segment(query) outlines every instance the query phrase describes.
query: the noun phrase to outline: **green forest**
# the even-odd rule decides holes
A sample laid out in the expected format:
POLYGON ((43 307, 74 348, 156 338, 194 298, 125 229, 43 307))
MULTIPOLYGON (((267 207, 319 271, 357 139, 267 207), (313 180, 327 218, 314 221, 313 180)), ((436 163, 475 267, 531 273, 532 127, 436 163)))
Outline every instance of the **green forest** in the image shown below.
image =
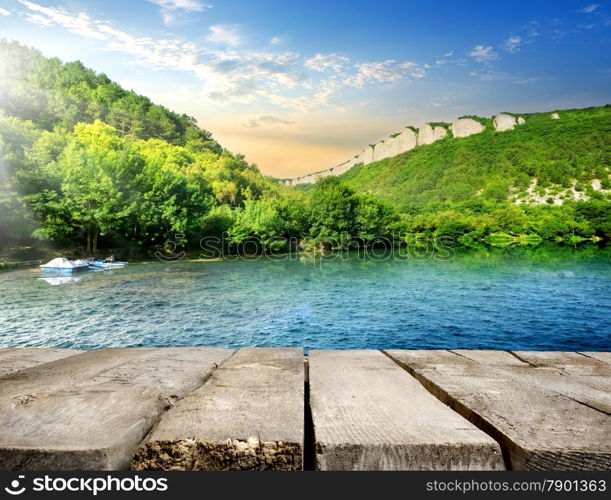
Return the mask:
POLYGON ((80 62, 63 63, 17 43, 0 42, 0 260, 20 248, 68 248, 73 254, 90 255, 116 248, 131 257, 148 256, 170 239, 196 254, 202 237, 225 235, 227 250, 255 241, 262 252, 283 252, 297 248, 315 251, 372 244, 385 237, 406 245, 427 238, 471 249, 489 245, 549 243, 567 245, 590 241, 603 245, 611 238, 611 204, 609 200, 609 140, 611 129, 611 107, 563 111, 561 120, 551 121, 548 113, 524 115, 528 123, 511 132, 487 132, 460 140, 451 137, 374 164, 357 166, 341 177, 327 177, 306 188, 292 188, 264 175, 241 155, 226 150, 191 117, 175 113, 117 85, 107 77, 84 67, 80 62), (528 195, 533 179, 537 179, 535 193, 548 199, 543 203, 514 203, 528 195), (567 198, 567 188, 584 194, 580 202, 567 198), (564 197, 562 206, 553 202, 564 197), (601 188, 593 189, 595 179, 601 188))

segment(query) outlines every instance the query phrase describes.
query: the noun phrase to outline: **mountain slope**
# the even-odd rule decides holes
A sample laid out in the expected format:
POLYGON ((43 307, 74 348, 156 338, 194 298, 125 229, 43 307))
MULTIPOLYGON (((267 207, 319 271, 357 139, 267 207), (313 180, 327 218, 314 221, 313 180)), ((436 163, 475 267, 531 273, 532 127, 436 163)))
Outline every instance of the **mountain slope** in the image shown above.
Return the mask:
POLYGON ((0 247, 47 239, 70 247, 86 242, 88 252, 95 252, 99 237, 102 245, 128 245, 142 249, 160 244, 178 234, 186 234, 185 238, 197 242, 205 227, 231 223, 235 213, 243 208, 246 202, 279 195, 289 189, 261 175, 255 165, 248 164, 243 157, 223 148, 189 116, 176 114, 86 68, 79 62, 63 63, 57 59, 46 59, 40 52, 17 44, 0 41, 0 247))
POLYGON ((511 131, 498 132, 489 127, 482 133, 462 138, 447 137, 433 144, 421 146, 397 156, 365 165, 355 166, 338 178, 360 191, 370 192, 393 203, 399 210, 408 212, 443 202, 461 203, 480 198, 493 200, 535 203, 543 202, 560 204, 564 198, 585 199, 592 197, 608 198, 611 141, 611 106, 561 111, 559 120, 552 120, 549 113, 521 114, 527 122, 511 131))
POLYGON ((198 127, 193 117, 177 114, 160 105, 155 104, 148 98, 124 89, 105 75, 87 68, 79 61, 64 63, 56 58, 48 59, 36 50, 14 42, 0 41, 0 105, 7 115, 18 117, 24 120, 31 120, 44 130, 51 130, 57 126, 70 128, 79 123, 89 123, 100 120, 114 127, 123 135, 131 135, 140 139, 156 138, 179 145, 197 141, 200 147, 221 153, 222 149, 209 132, 198 127))

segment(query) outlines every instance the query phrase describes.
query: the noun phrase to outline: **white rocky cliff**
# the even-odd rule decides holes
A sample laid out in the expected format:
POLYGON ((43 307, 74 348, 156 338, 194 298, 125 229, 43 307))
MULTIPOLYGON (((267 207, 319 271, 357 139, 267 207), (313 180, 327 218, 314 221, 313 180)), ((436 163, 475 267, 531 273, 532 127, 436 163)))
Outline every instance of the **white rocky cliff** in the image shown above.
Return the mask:
POLYGON ((497 131, 503 131, 512 130, 517 126, 518 122, 514 116, 506 114, 500 114, 495 116, 493 121, 494 127, 497 131))
MULTIPOLYGON (((317 179, 332 175, 341 175, 357 164, 367 164, 387 158, 393 157, 420 146, 426 146, 443 139, 448 136, 459 138, 481 133, 485 130, 485 126, 476 119, 465 117, 456 120, 449 125, 436 123, 424 123, 417 129, 409 127, 373 145, 368 146, 343 163, 326 170, 284 181, 288 184, 293 185, 315 183, 317 179)), ((515 127, 527 123, 523 117, 516 117, 504 112, 493 117, 492 122, 494 130, 501 132, 513 130, 515 127)), ((553 113, 550 118, 555 119, 559 118, 558 113, 553 113)))
POLYGON ((431 144, 436 141, 442 139, 447 135, 447 131, 445 127, 441 126, 436 126, 434 127, 427 123, 420 126, 418 133, 418 145, 426 145, 431 144))
POLYGON ((459 118, 452 123, 450 127, 453 136, 457 138, 465 137, 483 132, 485 128, 482 124, 475 120, 470 118, 459 118))
POLYGON ((377 144, 372 148, 373 154, 373 161, 378 161, 386 158, 395 156, 409 150, 415 148, 418 143, 418 136, 412 129, 406 129, 401 132, 393 135, 377 144))

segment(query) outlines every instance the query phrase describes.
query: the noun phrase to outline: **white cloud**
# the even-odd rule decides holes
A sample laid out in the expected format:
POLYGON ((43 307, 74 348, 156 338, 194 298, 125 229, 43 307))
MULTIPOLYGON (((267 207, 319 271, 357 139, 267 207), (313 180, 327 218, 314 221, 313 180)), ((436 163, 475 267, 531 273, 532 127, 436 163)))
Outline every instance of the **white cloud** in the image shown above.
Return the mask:
POLYGON ((323 73, 329 70, 337 72, 341 71, 344 67, 344 65, 350 62, 350 58, 333 53, 325 55, 321 54, 317 54, 316 56, 305 61, 305 65, 306 67, 315 71, 323 73))
POLYGON ((10 11, 7 10, 3 8, 0 8, 0 16, 9 16, 11 14, 10 11))
POLYGON ((212 5, 196 0, 148 0, 148 1, 161 7, 160 11, 164 22, 167 26, 173 24, 180 19, 183 18, 185 13, 202 11, 213 7, 212 5))
POLYGON ((165 9, 172 10, 200 11, 213 6, 196 0, 147 0, 150 2, 160 6, 165 9))
POLYGON ((26 20, 35 24, 42 26, 50 27, 55 25, 55 23, 46 17, 42 16, 43 15, 36 14, 26 13, 25 18, 26 16, 26 20))
POLYGON ((442 107, 446 106, 456 98, 454 97, 456 97, 454 92, 448 91, 449 92, 445 92, 439 97, 430 101, 429 104, 434 107, 442 107))
POLYGON ((275 36, 271 38, 269 42, 270 45, 279 45, 282 41, 280 37, 275 36))
POLYGON ((449 63, 455 62, 452 58, 454 55, 454 51, 449 51, 445 53, 435 61, 435 65, 440 66, 442 66, 449 63))
POLYGON ((502 44, 502 48, 506 51, 510 53, 516 53, 520 50, 520 46, 522 42, 522 38, 519 36, 511 36, 502 44))
POLYGON ((494 82, 503 81, 512 82, 518 84, 524 84, 533 82, 539 79, 535 77, 531 78, 527 78, 521 75, 512 74, 507 72, 493 70, 491 69, 487 69, 483 71, 473 71, 469 73, 469 76, 477 78, 481 81, 486 82, 494 82))
POLYGON ((60 8, 50 8, 42 6, 26 0, 17 0, 23 5, 36 14, 26 13, 26 19, 37 24, 48 26, 58 25, 62 26, 72 33, 91 39, 103 40, 108 38, 99 31, 99 26, 100 22, 93 19, 87 14, 83 12, 76 14, 72 14, 65 10, 60 8))
POLYGON ((530 78, 525 78, 517 80, 516 79, 514 83, 519 84, 526 84, 533 83, 539 80, 539 78, 537 77, 528 77, 530 78))
MULTIPOLYGON (((86 39, 94 41, 101 50, 120 52, 130 56, 126 63, 149 70, 176 71, 193 75, 197 80, 199 98, 221 104, 265 102, 277 107, 305 112, 331 106, 340 109, 332 100, 348 87, 355 87, 422 78, 427 74, 424 66, 410 61, 377 61, 353 64, 348 58, 335 54, 314 56, 309 59, 290 51, 253 50, 244 43, 235 26, 211 26, 209 41, 220 43, 218 47, 204 45, 172 35, 161 38, 134 35, 120 29, 112 22, 102 19, 95 19, 85 12, 71 12, 63 8, 42 6, 30 0, 18 0, 25 8, 25 19, 33 23, 59 27, 86 39), (332 71, 320 72, 323 67, 332 71)), ((265 118, 255 123, 271 125, 270 118, 265 118)))
POLYGON ((489 62, 494 60, 498 58, 498 54, 494 51, 492 46, 477 45, 473 49, 468 55, 472 57, 478 62, 489 62))
POLYGON ((426 77, 426 71, 424 67, 410 61, 400 62, 392 60, 385 60, 387 61, 361 63, 356 66, 357 70, 356 74, 349 76, 346 80, 346 84, 357 87, 363 87, 368 84, 373 83, 391 83, 410 78, 420 79, 426 77))
POLYGON ((601 6, 598 4, 591 4, 581 9, 581 12, 586 13, 591 13, 598 9, 601 6))
POLYGON ((209 34, 205 39, 210 42, 224 45, 235 46, 239 45, 242 41, 242 38, 236 25, 214 25, 209 27, 209 34))
POLYGON ((541 27, 539 21, 532 20, 522 27, 522 29, 525 33, 528 40, 532 42, 535 38, 539 36, 541 27))
POLYGON ((294 122, 272 115, 262 115, 252 118, 248 118, 243 121, 241 125, 246 128, 257 128, 261 126, 267 126, 290 125, 294 123, 294 122))

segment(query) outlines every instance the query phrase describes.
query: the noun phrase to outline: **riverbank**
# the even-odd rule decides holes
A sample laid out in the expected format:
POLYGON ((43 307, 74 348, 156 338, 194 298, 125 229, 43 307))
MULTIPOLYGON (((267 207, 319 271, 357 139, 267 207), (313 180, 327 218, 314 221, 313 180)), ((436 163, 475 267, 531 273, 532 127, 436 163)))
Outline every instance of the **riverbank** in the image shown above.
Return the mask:
POLYGON ((344 351, 311 351, 307 357, 300 348, 242 348, 238 350, 196 347, 192 348, 104 349, 85 352, 55 349, 0 349, 0 469, 67 470, 457 470, 611 470, 611 442, 611 352, 455 351, 372 350, 344 351))

